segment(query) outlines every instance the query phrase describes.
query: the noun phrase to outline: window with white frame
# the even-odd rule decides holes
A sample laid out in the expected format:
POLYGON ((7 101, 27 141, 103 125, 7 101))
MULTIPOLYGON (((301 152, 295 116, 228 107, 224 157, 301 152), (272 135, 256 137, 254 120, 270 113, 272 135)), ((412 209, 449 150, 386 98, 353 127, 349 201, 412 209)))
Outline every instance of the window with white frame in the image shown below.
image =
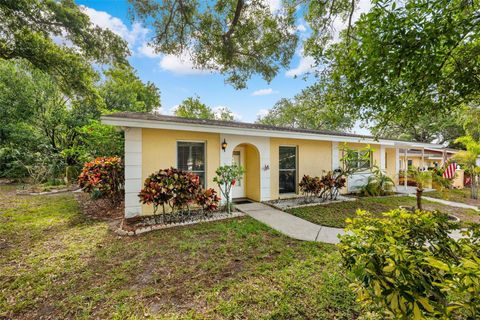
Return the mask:
POLYGON ((177 141, 177 168, 186 171, 192 172, 200 177, 201 184, 205 187, 205 167, 206 169, 205 160, 205 142, 199 142, 177 141))
POLYGON ((356 150, 352 151, 352 159, 349 160, 349 166, 353 168, 360 169, 369 169, 371 168, 372 160, 371 161, 372 156, 371 152, 367 150, 356 150))

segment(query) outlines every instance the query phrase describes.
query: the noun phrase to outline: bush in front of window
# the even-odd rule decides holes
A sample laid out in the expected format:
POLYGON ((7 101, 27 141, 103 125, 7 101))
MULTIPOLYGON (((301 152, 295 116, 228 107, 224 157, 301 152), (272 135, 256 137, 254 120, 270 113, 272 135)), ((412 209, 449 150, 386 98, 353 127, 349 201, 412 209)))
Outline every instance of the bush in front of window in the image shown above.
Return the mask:
POLYGON ((312 202, 315 198, 319 196, 322 191, 324 187, 324 186, 319 177, 312 177, 308 175, 304 175, 301 180, 299 184, 299 188, 302 193, 304 194, 306 203, 307 202, 312 202))
POLYGON ((324 201, 329 200, 336 200, 338 195, 341 188, 345 187, 346 183, 346 179, 341 172, 333 173, 328 171, 324 176, 320 177, 312 177, 308 175, 304 175, 299 185, 300 190, 305 196, 305 202, 312 202, 316 198, 320 198, 324 201))
POLYGON ((144 187, 138 195, 142 204, 153 205, 154 214, 157 214, 159 208, 162 208, 162 213, 165 214, 168 208, 170 212, 186 211, 190 212, 191 206, 199 205, 206 212, 214 211, 218 208, 219 198, 215 190, 211 189, 204 190, 201 185, 199 176, 187 171, 180 170, 172 167, 167 169, 163 169, 150 175, 144 182, 144 187))

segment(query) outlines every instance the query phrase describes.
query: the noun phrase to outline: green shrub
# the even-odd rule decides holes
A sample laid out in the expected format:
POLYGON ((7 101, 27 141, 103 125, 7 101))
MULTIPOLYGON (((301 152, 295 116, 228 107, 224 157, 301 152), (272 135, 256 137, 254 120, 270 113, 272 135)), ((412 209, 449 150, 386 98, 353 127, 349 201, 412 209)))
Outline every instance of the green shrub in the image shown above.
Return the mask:
POLYGON ((373 174, 369 177, 366 185, 360 188, 360 194, 364 196, 382 196, 389 195, 394 193, 394 188, 395 184, 393 180, 381 170, 376 166, 372 171, 373 174))
POLYGON ((164 215, 166 214, 166 206, 168 206, 173 213, 183 210, 190 212, 190 205, 199 205, 205 213, 217 210, 220 199, 214 189, 203 189, 200 183, 200 178, 196 175, 192 173, 174 168, 160 170, 150 175, 144 182, 144 187, 139 194, 140 201, 144 204, 152 204, 156 215, 160 206, 164 215))
POLYGON ((201 206, 203 211, 206 212, 211 212, 217 210, 220 199, 220 198, 215 190, 211 188, 210 188, 203 190, 203 189, 198 192, 196 196, 196 203, 200 206, 201 206))
POLYGON ((313 198, 318 197, 323 189, 324 186, 319 177, 312 177, 308 175, 304 175, 301 180, 299 184, 299 188, 300 190, 305 196, 307 202, 312 202, 313 198))
POLYGON ((216 175, 214 178, 214 182, 216 182, 220 189, 220 190, 226 201, 226 208, 228 213, 232 212, 231 211, 231 207, 230 198, 231 189, 236 183, 236 181, 242 179, 244 172, 243 167, 234 164, 232 165, 224 165, 219 167, 216 171, 216 175))
POLYGON ((83 191, 89 193, 93 198, 98 199, 103 198, 107 199, 114 205, 119 203, 123 199, 124 176, 124 166, 122 160, 118 157, 99 157, 92 161, 85 163, 83 168, 78 178, 78 182, 83 191))
POLYGON ((407 319, 439 318, 444 319, 478 319, 480 315, 480 251, 478 226, 467 231, 467 237, 457 241, 449 237, 449 231, 456 226, 448 220, 448 216, 435 212, 422 212, 408 213, 403 210, 394 210, 385 214, 383 219, 375 218, 366 212, 359 211, 359 218, 347 221, 347 234, 341 237, 340 249, 344 264, 354 277, 352 286, 358 294, 358 298, 368 306, 384 311, 384 318, 407 319))

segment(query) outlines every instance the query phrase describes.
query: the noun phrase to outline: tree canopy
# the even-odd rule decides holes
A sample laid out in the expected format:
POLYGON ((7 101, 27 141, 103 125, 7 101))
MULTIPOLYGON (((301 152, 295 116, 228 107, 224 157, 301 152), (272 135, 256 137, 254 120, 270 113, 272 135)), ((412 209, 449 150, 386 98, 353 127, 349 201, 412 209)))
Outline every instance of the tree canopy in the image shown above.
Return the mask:
POLYGON ((196 97, 189 97, 183 101, 182 101, 180 105, 176 107, 174 111, 174 115, 180 117, 202 119, 213 119, 227 121, 233 121, 235 117, 232 111, 226 107, 220 107, 215 110, 200 101, 200 99, 197 95, 196 97))
POLYGON ((134 16, 154 28, 155 34, 152 43, 157 52, 190 57, 196 67, 218 71, 226 76, 226 81, 238 88, 244 88, 248 79, 257 73, 267 81, 271 81, 278 73, 280 69, 288 67, 298 44, 299 38, 296 28, 298 14, 303 13, 314 29, 318 31, 314 37, 321 36, 324 40, 331 37, 332 31, 329 27, 335 18, 346 20, 352 15, 349 15, 351 4, 356 4, 359 0, 295 1, 279 1, 276 7, 273 2, 258 0, 249 1, 241 0, 215 1, 177 0, 129 0, 133 6, 134 16))
POLYGON ((476 95, 480 89, 480 40, 480 8, 478 2, 441 0, 434 1, 418 0, 404 1, 401 6, 394 0, 373 1, 373 7, 369 12, 362 15, 349 32, 344 31, 340 42, 332 45, 324 52, 318 55, 319 49, 315 43, 307 44, 306 51, 316 56, 318 62, 326 66, 320 76, 331 82, 331 87, 342 91, 344 106, 342 112, 350 113, 362 119, 372 121, 376 126, 379 134, 392 123, 414 128, 419 119, 436 119, 440 121, 464 104, 468 104, 476 95))
POLYGON ((105 107, 108 111, 129 111, 148 112, 160 108, 160 91, 152 82, 143 83, 139 78, 135 70, 129 65, 121 64, 117 64, 104 72, 106 79, 100 86, 100 94, 104 101, 105 107))
POLYGON ((90 93, 90 89, 96 79, 96 74, 89 63, 94 62, 103 64, 116 62, 121 63, 126 63, 126 57, 129 52, 126 42, 109 30, 100 28, 92 24, 89 18, 73 0, 7 0, 0 3, 0 59, 24 59, 30 62, 34 67, 47 73, 55 79, 64 92, 90 93))
POLYGON ((296 128, 326 130, 341 131, 351 129, 355 123, 355 119, 349 117, 349 114, 344 114, 337 112, 338 100, 333 96, 326 92, 318 85, 314 85, 304 90, 292 99, 280 99, 266 115, 259 117, 258 122, 264 124, 296 128))

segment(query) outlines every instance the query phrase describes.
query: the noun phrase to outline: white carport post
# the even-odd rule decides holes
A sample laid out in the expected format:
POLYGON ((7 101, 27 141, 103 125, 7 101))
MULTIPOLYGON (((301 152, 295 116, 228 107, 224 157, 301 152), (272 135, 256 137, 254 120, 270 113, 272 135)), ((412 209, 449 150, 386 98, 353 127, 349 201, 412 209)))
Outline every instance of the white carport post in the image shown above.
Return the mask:
POLYGON ((408 181, 408 164, 407 153, 408 149, 405 145, 404 152, 404 186, 406 191, 408 188, 407 179, 408 181))
POLYGON ((422 153, 421 160, 422 172, 425 168, 424 155, 425 155, 424 152, 424 147, 422 147, 422 153))

